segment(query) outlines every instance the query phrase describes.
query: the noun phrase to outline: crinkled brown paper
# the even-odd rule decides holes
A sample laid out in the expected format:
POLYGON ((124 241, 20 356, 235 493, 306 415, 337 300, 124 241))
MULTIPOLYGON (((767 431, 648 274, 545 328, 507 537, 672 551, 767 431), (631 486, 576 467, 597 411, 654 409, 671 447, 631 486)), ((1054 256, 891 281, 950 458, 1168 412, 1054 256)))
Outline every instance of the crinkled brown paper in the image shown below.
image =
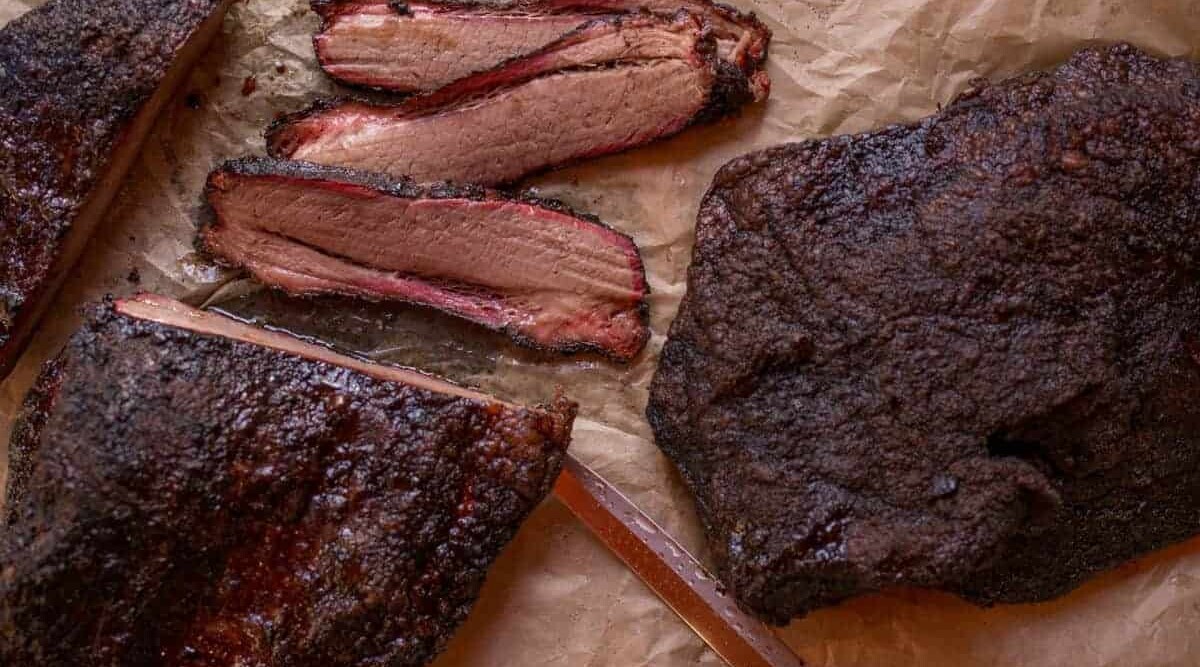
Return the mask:
MULTIPOLYGON (((782 142, 864 130, 923 117, 954 97, 975 76, 997 77, 1052 66, 1086 43, 1125 40, 1160 54, 1200 58, 1200 0, 824 0, 743 0, 734 3, 758 12, 775 32, 769 66, 775 87, 770 102, 717 126, 694 129, 672 141, 535 179, 541 194, 560 198, 632 234, 644 251, 652 287, 653 337, 649 352, 627 369, 592 359, 546 358, 518 350, 492 335, 418 309, 367 307, 341 302, 291 303, 207 265, 192 254, 193 227, 202 214, 200 191, 206 173, 223 158, 263 152, 262 129, 278 112, 295 109, 332 87, 316 67, 309 38, 317 23, 304 0, 249 0, 233 5, 222 37, 158 124, 126 187, 13 377, 0 389, 0 413, 7 424, 40 365, 78 324, 77 307, 104 294, 152 290, 263 317, 265 321, 326 336, 380 359, 418 364, 515 400, 544 400, 561 384, 583 406, 573 449, 697 553, 705 553, 690 500, 653 440, 642 414, 656 356, 684 290, 697 204, 717 167, 740 153, 782 142)), ((1056 603, 980 610, 942 594, 906 590, 859 599, 796 622, 782 634, 809 664, 820 666, 1187 666, 1200 664, 1200 542, 1167 550, 1111 572, 1056 603)), ((611 666, 720 664, 688 628, 574 520, 564 507, 551 499, 538 510, 494 568, 481 600, 438 666, 611 666)), ((38 0, 0 0, 0 23, 20 14, 38 0)))

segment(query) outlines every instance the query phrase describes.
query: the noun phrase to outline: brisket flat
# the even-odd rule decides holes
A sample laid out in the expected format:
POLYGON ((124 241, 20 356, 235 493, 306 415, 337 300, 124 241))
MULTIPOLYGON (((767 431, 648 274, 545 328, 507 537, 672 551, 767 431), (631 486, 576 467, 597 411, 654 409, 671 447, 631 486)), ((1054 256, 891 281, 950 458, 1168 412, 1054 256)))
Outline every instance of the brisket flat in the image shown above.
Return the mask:
POLYGON ((671 21, 646 16, 597 19, 541 50, 460 80, 433 93, 388 106, 350 99, 321 101, 272 125, 266 136, 272 156, 380 172, 424 182, 445 180, 491 186, 512 183, 527 175, 587 158, 619 152, 676 134, 692 124, 722 116, 750 100, 749 80, 739 69, 718 58, 714 39, 697 18, 683 14, 671 21))
POLYGON ((647 12, 669 19, 682 9, 702 19, 717 37, 719 57, 741 69, 751 82, 755 100, 765 99, 771 85, 764 66, 772 33, 752 14, 746 14, 728 6, 706 0, 501 0, 497 1, 443 0, 397 3, 391 0, 313 0, 312 7, 322 18, 322 27, 313 41, 321 66, 333 77, 348 84, 401 92, 431 91, 471 74, 492 69, 510 59, 536 52, 567 33, 599 17, 647 12))
POLYGON ((1056 70, 974 88, 938 114, 912 125, 777 147, 738 159, 721 170, 702 205, 688 292, 664 350, 647 411, 660 447, 674 460, 694 494, 723 580, 744 607, 776 623, 857 594, 895 586, 937 587, 979 603, 1038 601, 1063 594, 1097 571, 1200 532, 1200 208, 1200 64, 1154 58, 1123 45, 1082 51, 1056 70))
POLYGON ((248 269, 263 282, 297 295, 340 294, 384 301, 393 300, 430 306, 505 333, 524 345, 564 352, 591 350, 627 362, 639 353, 649 338, 646 297, 648 290, 640 253, 630 238, 553 201, 514 197, 479 188, 451 186, 424 187, 371 174, 309 164, 263 159, 233 161, 211 174, 206 196, 216 216, 201 233, 201 246, 224 262, 248 269))
POLYGON ((99 309, 45 372, 28 403, 14 443, 18 474, 11 484, 8 530, 0 544, 0 663, 7 665, 235 665, 410 666, 430 662, 470 610, 491 563, 556 479, 568 441, 575 407, 561 399, 548 409, 515 407, 418 373, 345 358, 331 351, 157 297, 140 297, 99 309))
POLYGON ((52 0, 0 29, 0 378, 11 369, 39 319, 103 215, 158 114, 220 26, 227 0, 52 0))

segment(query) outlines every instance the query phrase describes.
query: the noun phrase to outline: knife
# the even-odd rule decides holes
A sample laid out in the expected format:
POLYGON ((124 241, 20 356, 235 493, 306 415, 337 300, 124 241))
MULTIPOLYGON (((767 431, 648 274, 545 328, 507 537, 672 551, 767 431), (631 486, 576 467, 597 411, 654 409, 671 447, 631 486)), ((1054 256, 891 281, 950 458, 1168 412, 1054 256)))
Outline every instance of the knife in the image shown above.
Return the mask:
POLYGON ((592 533, 612 551, 719 655, 731 667, 802 667, 804 663, 767 626, 739 609, 734 601, 721 591, 716 581, 694 557, 626 497, 598 474, 568 454, 554 490, 555 494, 592 533))

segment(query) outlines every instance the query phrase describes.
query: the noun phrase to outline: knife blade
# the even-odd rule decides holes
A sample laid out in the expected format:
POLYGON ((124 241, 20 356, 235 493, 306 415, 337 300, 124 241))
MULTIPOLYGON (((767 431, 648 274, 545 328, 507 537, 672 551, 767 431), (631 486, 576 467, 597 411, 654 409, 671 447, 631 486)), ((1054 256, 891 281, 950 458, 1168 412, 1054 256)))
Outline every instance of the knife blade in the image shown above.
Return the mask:
POLYGON ((592 533, 612 551, 719 655, 731 667, 802 667, 804 663, 767 626, 739 609, 734 601, 721 591, 716 581, 694 557, 625 496, 598 474, 568 454, 554 490, 555 494, 592 533))

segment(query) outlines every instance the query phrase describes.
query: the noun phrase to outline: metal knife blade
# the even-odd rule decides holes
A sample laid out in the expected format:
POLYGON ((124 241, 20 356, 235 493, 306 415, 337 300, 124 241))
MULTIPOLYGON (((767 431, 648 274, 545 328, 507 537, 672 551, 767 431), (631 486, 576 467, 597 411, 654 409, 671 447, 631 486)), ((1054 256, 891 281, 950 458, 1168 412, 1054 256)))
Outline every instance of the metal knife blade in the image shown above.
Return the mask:
POLYGON ((592 470, 568 454, 554 491, 557 498, 687 623, 725 662, 734 667, 802 667, 803 663, 767 626, 740 610, 734 601, 720 590, 716 581, 696 559, 614 487, 592 470))

